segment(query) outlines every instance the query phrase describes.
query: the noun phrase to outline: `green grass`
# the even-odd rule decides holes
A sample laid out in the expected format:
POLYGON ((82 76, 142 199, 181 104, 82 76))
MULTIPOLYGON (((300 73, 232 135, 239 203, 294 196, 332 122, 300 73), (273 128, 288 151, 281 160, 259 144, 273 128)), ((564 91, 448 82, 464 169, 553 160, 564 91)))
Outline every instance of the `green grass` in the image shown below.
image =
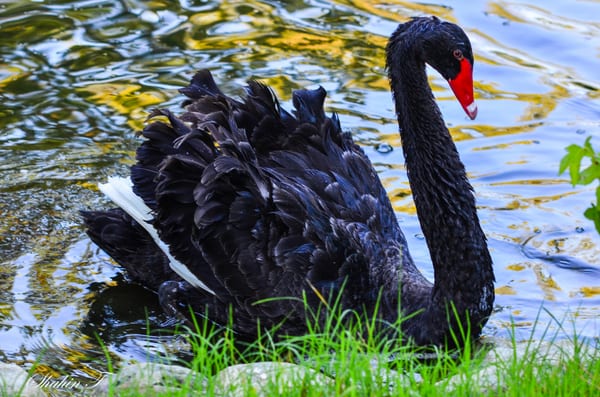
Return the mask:
MULTIPOLYGON (((600 395, 600 354, 597 348, 582 343, 572 334, 569 343, 557 338, 566 332, 563 328, 553 336, 546 335, 545 342, 528 342, 506 341, 505 348, 493 350, 491 344, 475 342, 458 351, 445 351, 438 349, 434 355, 394 341, 378 338, 372 333, 362 331, 372 329, 369 325, 356 321, 349 323, 343 320, 348 312, 329 321, 321 328, 315 327, 306 335, 276 340, 271 333, 263 333, 257 342, 241 344, 230 330, 215 327, 207 321, 196 321, 193 330, 184 330, 192 346, 194 359, 186 365, 207 377, 206 382, 183 382, 158 395, 174 396, 201 395, 214 396, 223 395, 218 373, 223 370, 237 364, 264 362, 293 363, 309 369, 283 385, 278 380, 288 368, 282 366, 278 377, 277 371, 264 382, 262 391, 255 389, 246 377, 240 375, 235 389, 225 391, 226 395, 253 396, 261 395, 270 396, 422 396, 591 396, 600 395), (500 379, 496 384, 488 382, 489 377, 500 379), (428 359, 423 359, 423 354, 427 354, 428 359)), ((145 396, 147 391, 132 389, 127 390, 111 388, 111 395, 128 396, 145 396)))

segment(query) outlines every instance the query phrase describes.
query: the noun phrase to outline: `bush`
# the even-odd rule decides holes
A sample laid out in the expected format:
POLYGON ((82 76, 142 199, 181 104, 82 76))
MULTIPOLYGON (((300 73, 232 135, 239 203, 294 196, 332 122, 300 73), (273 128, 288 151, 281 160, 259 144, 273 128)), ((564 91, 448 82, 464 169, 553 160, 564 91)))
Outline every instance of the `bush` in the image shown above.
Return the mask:
POLYGON ((594 222, 596 230, 600 233, 600 209, 599 205, 600 201, 600 152, 596 152, 590 142, 592 137, 588 137, 582 146, 574 144, 570 145, 566 148, 567 153, 561 160, 559 168, 559 174, 563 174, 568 168, 572 185, 587 185, 592 184, 594 181, 599 182, 595 193, 596 203, 592 202, 590 207, 585 210, 584 216, 594 222), (583 163, 585 158, 589 158, 589 165, 582 169, 583 163))

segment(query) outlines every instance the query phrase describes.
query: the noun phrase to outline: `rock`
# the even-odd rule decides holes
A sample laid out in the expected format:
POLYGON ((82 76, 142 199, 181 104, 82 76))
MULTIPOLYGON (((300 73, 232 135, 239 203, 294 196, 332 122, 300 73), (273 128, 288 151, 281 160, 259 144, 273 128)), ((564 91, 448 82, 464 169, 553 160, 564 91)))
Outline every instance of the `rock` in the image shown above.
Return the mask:
MULTIPOLYGON (((389 368, 390 356, 388 355, 378 355, 370 360, 371 368, 369 372, 364 374, 365 378, 370 377, 373 385, 378 388, 383 388, 387 390, 389 395, 396 395, 398 390, 410 390, 413 384, 422 383, 422 376, 418 373, 407 374, 389 368)), ((368 395, 369 391, 365 390, 363 394, 368 395)))
POLYGON ((105 378, 94 387, 93 391, 93 395, 100 396, 108 395, 110 389, 115 390, 134 390, 143 395, 152 395, 182 389, 186 389, 201 390, 206 388, 207 380, 204 376, 185 367, 174 365, 169 365, 154 363, 138 363, 123 367, 117 374, 111 374, 105 378))
MULTIPOLYGON (((378 384, 382 387, 387 389, 390 394, 395 394, 394 391, 398 389, 410 389, 411 385, 411 378, 407 375, 394 370, 386 370, 380 368, 379 371, 372 374, 373 383, 378 384)), ((419 383, 423 380, 418 373, 415 373, 412 378, 414 383, 419 383)))
MULTIPOLYGON (((43 396, 53 388, 75 390, 75 382, 86 395, 103 396, 111 394, 119 395, 127 389, 142 395, 154 395, 158 393, 178 393, 202 395, 206 394, 231 397, 244 396, 250 394, 257 396, 288 395, 292 390, 297 394, 310 394, 317 389, 324 395, 336 395, 336 370, 340 368, 334 354, 330 363, 310 360, 301 365, 283 362, 264 362, 234 365, 224 369, 210 379, 203 375, 181 366, 152 363, 141 363, 125 366, 116 374, 108 374, 96 384, 83 385, 67 377, 58 379, 30 377, 27 371, 14 364, 0 364, 0 396, 43 396), (69 381, 74 384, 65 384, 69 381)), ((489 342, 491 347, 482 361, 464 362, 460 373, 450 378, 439 381, 436 386, 448 393, 459 392, 466 388, 471 395, 486 394, 495 394, 506 387, 507 376, 515 376, 509 373, 513 362, 534 361, 537 367, 560 366, 562 361, 577 355, 583 360, 593 359, 593 348, 587 345, 576 346, 571 340, 513 342, 503 339, 493 339, 489 342)), ((394 395, 401 391, 417 395, 409 390, 424 379, 417 373, 406 374, 389 368, 389 356, 375 357, 370 360, 370 368, 366 367, 360 382, 346 386, 361 394, 369 394, 374 388, 394 395)))
POLYGON ((573 357, 576 351, 583 358, 591 358, 591 348, 585 344, 578 349, 571 340, 560 340, 548 342, 544 341, 523 341, 515 342, 505 339, 494 339, 490 342, 493 346, 482 362, 478 371, 470 375, 458 374, 446 380, 438 382, 438 384, 445 384, 447 392, 455 391, 459 386, 468 382, 471 391, 475 394, 495 394, 506 387, 504 381, 507 376, 506 372, 513 362, 535 361, 537 367, 541 368, 543 364, 558 366, 562 360, 567 360, 573 357))
POLYGON ((574 357, 576 352, 583 358, 591 358, 591 354, 592 350, 589 345, 581 344, 576 346, 573 341, 566 339, 547 342, 548 341, 523 341, 515 342, 505 339, 492 339, 493 348, 487 355, 482 364, 484 365, 495 365, 499 363, 509 363, 513 361, 532 360, 539 362, 543 361, 548 364, 557 365, 562 360, 574 357))
POLYGON ((468 384, 471 395, 494 395, 498 388, 502 386, 499 380, 499 369, 495 366, 488 366, 477 371, 473 374, 467 375, 461 373, 443 381, 439 381, 436 385, 440 386, 441 391, 445 389, 447 393, 456 392, 460 385, 468 384))
MULTIPOLYGON (((370 370, 365 370, 362 375, 365 378, 371 378, 370 384, 374 384, 379 388, 385 388, 389 390, 390 394, 394 394, 393 391, 399 388, 408 389, 413 384, 422 382, 422 376, 417 373, 405 374, 389 368, 389 364, 392 357, 388 354, 383 354, 379 355, 364 355, 364 358, 370 362, 370 370)), ((330 358, 328 361, 310 359, 310 358, 301 361, 304 366, 312 368, 319 368, 321 372, 335 379, 337 375, 335 370, 342 365, 346 365, 337 361, 340 359, 335 353, 331 353, 330 358)), ((362 394, 367 394, 370 392, 366 391, 362 394)), ((362 384, 357 387, 362 387, 362 384)))
POLYGON ((219 372, 214 379, 215 390, 218 394, 230 397, 252 395, 261 396, 287 395, 290 389, 319 387, 324 390, 323 395, 334 395, 334 380, 312 369, 294 364, 282 362, 261 362, 259 363, 233 365, 219 372))
POLYGON ((14 396, 18 395, 22 397, 44 397, 46 395, 34 380, 30 378, 27 371, 15 364, 0 363, 0 396, 14 396))

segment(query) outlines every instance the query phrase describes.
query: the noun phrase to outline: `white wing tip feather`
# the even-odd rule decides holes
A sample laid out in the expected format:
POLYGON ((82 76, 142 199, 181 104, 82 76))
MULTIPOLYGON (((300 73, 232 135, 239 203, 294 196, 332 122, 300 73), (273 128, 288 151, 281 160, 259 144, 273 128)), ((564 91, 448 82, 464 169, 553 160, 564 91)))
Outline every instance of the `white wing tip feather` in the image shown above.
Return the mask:
POLYGON ((216 295, 212 289, 211 289, 193 274, 186 266, 171 255, 169 248, 166 243, 160 239, 156 230, 148 221, 152 219, 151 210, 143 201, 142 199, 133 192, 133 184, 129 178, 113 176, 108 178, 108 182, 98 185, 100 190, 117 205, 127 213, 148 232, 158 246, 165 254, 168 258, 171 269, 186 281, 195 287, 203 289, 212 294, 216 295))

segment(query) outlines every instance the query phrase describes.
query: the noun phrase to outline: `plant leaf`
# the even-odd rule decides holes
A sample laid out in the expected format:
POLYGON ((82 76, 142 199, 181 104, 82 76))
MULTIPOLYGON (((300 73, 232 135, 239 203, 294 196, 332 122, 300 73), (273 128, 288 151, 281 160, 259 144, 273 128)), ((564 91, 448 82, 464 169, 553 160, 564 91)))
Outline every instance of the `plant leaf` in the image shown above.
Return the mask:
POLYGON ((572 185, 574 186, 578 183, 579 179, 579 171, 582 159, 585 154, 585 149, 579 145, 571 144, 566 149, 568 153, 563 158, 560 165, 559 170, 561 174, 568 167, 571 180, 572 185))
POLYGON ((582 185, 587 185, 592 183, 595 180, 600 178, 600 168, 590 166, 581 171, 579 175, 579 179, 576 183, 582 185))

